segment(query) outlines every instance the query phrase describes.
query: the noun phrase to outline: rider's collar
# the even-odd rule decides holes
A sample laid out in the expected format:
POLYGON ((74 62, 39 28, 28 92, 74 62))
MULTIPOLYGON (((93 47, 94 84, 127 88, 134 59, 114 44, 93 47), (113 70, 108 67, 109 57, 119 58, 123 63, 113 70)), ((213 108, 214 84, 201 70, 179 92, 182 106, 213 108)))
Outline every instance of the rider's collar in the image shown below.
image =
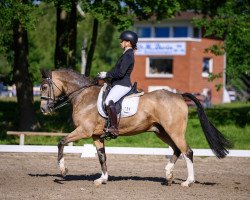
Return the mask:
POLYGON ((132 49, 132 47, 128 47, 124 50, 123 55, 127 50, 132 49))

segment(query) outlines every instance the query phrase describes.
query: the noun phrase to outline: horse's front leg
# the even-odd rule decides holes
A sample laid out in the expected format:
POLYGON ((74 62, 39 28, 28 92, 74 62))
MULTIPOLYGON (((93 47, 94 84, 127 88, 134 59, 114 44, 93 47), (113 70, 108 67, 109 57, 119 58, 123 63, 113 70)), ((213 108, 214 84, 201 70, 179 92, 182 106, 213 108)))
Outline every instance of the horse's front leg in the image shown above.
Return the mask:
POLYGON ((58 144, 58 163, 61 173, 61 174, 63 177, 67 175, 68 170, 65 166, 64 155, 63 157, 64 146, 69 143, 72 142, 76 141, 83 138, 88 138, 92 136, 85 134, 84 135, 83 129, 82 131, 81 127, 78 127, 72 132, 63 138, 62 138, 58 144))
POLYGON ((95 185, 98 186, 102 184, 106 184, 108 180, 108 175, 107 171, 106 158, 104 142, 103 140, 100 140, 99 136, 94 136, 93 138, 95 146, 96 146, 98 156, 99 160, 99 161, 101 165, 102 174, 100 178, 96 179, 94 182, 95 185))

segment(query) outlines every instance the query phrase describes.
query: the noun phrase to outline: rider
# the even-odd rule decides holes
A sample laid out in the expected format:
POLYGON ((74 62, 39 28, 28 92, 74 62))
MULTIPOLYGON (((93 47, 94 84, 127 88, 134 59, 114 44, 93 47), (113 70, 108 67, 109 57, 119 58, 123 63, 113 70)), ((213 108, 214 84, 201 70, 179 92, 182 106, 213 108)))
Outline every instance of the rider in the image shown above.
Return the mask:
POLYGON ((128 93, 131 89, 132 85, 130 77, 134 66, 134 52, 137 48, 136 43, 137 45, 138 38, 137 34, 135 32, 126 30, 120 34, 120 40, 121 48, 125 50, 124 51, 122 55, 117 62, 115 66, 111 71, 98 73, 98 77, 102 79, 107 78, 111 78, 111 84, 112 88, 109 93, 105 101, 105 103, 109 117, 111 125, 108 129, 107 131, 116 136, 119 134, 117 120, 117 114, 115 106, 115 103, 122 97, 128 93))

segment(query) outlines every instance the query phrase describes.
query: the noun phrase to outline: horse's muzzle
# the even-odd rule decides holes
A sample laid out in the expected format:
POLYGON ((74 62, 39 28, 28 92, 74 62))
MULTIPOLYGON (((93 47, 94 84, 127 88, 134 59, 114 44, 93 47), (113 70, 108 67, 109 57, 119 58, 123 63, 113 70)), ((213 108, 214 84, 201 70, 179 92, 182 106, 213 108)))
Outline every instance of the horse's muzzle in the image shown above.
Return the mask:
POLYGON ((41 111, 43 115, 47 115, 51 112, 50 111, 42 107, 41 106, 40 111, 41 111))
POLYGON ((41 106, 43 105, 40 106, 40 111, 41 111, 43 115, 45 115, 49 114, 53 112, 53 105, 49 104, 48 106, 47 104, 45 105, 41 106))

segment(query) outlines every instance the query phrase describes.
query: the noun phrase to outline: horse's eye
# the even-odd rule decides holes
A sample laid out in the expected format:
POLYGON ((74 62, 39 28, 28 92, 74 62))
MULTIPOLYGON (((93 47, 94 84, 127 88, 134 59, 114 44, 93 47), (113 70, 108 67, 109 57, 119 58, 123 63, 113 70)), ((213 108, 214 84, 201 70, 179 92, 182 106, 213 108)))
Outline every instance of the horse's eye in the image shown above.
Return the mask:
POLYGON ((43 85, 41 88, 41 91, 43 91, 47 90, 47 85, 43 85))

